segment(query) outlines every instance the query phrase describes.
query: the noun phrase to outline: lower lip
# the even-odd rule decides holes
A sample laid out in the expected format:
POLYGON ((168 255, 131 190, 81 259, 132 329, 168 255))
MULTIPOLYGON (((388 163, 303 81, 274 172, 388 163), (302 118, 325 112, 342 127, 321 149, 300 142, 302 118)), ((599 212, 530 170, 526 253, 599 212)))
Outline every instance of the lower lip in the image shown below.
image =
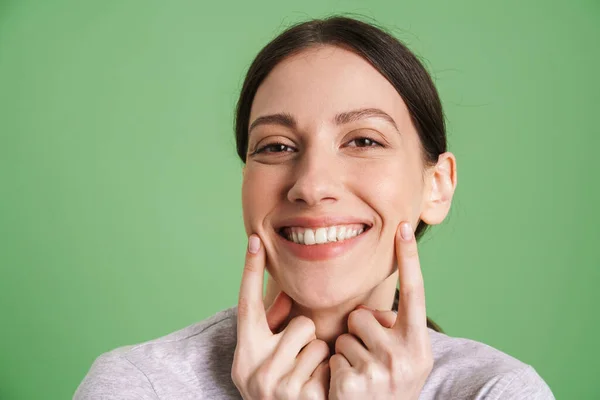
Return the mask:
POLYGON ((361 240, 369 230, 368 230, 350 239, 348 239, 338 242, 331 242, 323 244, 303 245, 287 240, 277 233, 277 236, 282 244, 282 245, 298 258, 309 261, 319 261, 334 258, 341 255, 352 248, 354 246, 361 240))

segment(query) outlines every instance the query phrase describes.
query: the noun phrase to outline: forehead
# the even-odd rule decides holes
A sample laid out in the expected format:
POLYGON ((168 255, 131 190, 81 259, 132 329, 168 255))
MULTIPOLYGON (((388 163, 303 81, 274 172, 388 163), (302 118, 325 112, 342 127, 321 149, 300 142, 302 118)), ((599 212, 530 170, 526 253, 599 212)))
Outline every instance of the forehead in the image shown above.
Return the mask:
POLYGON ((257 117, 267 114, 286 112, 293 114, 302 126, 308 127, 329 122, 336 113, 362 108, 379 108, 392 116, 398 125, 407 127, 411 124, 407 108, 401 97, 389 81, 367 61, 353 52, 335 46, 321 46, 305 50, 287 58, 276 66, 262 83, 256 94, 251 108, 250 123, 257 117))

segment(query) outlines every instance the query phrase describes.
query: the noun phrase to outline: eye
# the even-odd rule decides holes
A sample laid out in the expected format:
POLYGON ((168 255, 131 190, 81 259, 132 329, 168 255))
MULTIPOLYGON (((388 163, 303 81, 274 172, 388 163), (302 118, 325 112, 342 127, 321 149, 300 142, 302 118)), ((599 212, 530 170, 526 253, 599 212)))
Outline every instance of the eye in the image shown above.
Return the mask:
POLYGON ((281 143, 273 143, 264 146, 256 150, 253 154, 268 153, 273 153, 292 152, 296 150, 292 147, 281 143))
POLYGON ((382 146, 381 144, 376 141, 366 137, 362 137, 351 140, 348 144, 347 147, 358 147, 362 148, 369 147, 382 146))

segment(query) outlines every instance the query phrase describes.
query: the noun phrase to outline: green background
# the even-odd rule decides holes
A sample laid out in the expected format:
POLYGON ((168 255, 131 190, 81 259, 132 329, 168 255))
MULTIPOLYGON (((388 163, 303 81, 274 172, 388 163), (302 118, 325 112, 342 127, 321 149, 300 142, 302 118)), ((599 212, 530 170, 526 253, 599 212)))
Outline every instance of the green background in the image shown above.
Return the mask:
POLYGON ((419 244, 427 294, 428 314, 452 336, 471 338, 488 344, 534 366, 559 398, 598 399, 599 266, 598 237, 600 194, 598 172, 600 93, 600 4, 597 0, 553 2, 543 1, 264 1, 213 2, 189 1, 4 1, 0 2, 0 399, 69 399, 96 357, 109 349, 156 338, 203 319, 236 303, 245 248, 240 199, 241 165, 235 154, 232 123, 234 106, 247 67, 259 49, 291 22, 343 12, 374 18, 421 56, 440 90, 448 121, 449 147, 458 159, 458 187, 450 216, 419 244))

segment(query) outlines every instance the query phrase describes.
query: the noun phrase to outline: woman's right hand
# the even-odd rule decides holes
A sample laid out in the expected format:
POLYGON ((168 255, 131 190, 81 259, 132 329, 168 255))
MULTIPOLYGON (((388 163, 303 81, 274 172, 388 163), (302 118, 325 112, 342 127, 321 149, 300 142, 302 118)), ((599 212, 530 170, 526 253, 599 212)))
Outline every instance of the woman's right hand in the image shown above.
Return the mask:
POLYGON ((249 239, 248 249, 239 293, 237 325, 237 345, 235 350, 231 374, 232 380, 245 400, 298 399, 326 399, 329 388, 329 347, 324 341, 316 339, 315 326, 312 320, 303 316, 294 317, 281 332, 274 333, 279 325, 285 320, 291 308, 291 299, 281 291, 267 312, 263 300, 263 285, 266 260, 265 250, 257 234, 252 234, 249 239))

